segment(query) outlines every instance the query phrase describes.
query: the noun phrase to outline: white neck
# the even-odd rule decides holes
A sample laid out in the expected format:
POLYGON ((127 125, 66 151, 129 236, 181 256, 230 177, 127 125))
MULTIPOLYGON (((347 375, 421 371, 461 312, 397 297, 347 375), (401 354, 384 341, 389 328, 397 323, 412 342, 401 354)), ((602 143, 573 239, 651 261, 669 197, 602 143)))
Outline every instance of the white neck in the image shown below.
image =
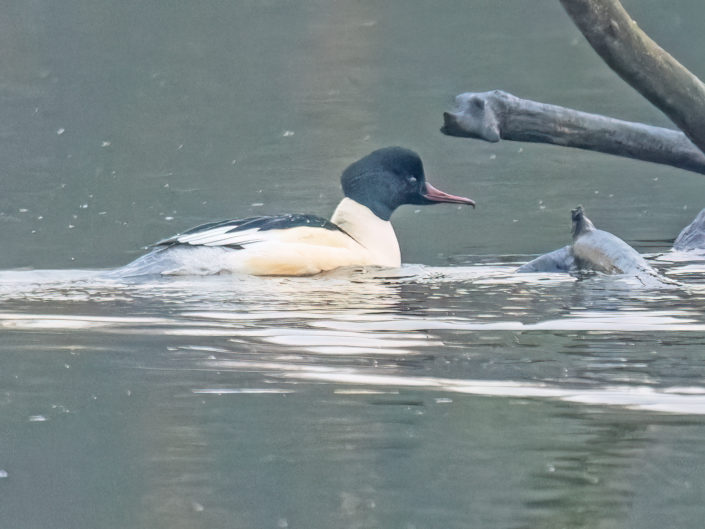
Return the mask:
POLYGON ((370 209, 347 197, 340 202, 330 220, 337 225, 347 233, 370 253, 370 264, 380 266, 397 267, 401 266, 401 259, 399 245, 391 223, 376 216, 370 209))

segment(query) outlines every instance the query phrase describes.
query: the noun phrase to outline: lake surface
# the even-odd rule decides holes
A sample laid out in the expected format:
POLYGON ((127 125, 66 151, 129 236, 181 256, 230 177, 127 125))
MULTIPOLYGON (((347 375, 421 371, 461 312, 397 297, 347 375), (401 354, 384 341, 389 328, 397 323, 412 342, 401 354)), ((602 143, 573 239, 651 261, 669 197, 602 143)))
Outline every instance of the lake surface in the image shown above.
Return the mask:
MULTIPOLYGON (((441 115, 457 93, 500 88, 525 97, 668 127, 668 122, 601 64, 556 2, 385 2, 274 1, 184 4, 12 1, 0 12, 0 234, 0 521, 10 528, 404 528, 700 528, 705 514, 705 259, 666 251, 677 234, 704 206, 702 176, 644 163, 560 148, 506 142, 493 144, 441 136, 441 115), (405 264, 400 270, 350 269, 308 278, 188 277, 119 279, 104 273, 137 257, 152 242, 208 220, 293 211, 329 215, 340 197, 338 176, 347 163, 390 143, 418 150, 434 185, 476 199, 478 209, 404 207, 393 216, 405 264), (582 202, 592 220, 647 254, 652 264, 680 286, 655 290, 621 277, 515 274, 518 264, 568 243, 571 207, 582 202)), ((703 9, 699 2, 624 2, 643 28, 697 74, 705 77, 703 9)))

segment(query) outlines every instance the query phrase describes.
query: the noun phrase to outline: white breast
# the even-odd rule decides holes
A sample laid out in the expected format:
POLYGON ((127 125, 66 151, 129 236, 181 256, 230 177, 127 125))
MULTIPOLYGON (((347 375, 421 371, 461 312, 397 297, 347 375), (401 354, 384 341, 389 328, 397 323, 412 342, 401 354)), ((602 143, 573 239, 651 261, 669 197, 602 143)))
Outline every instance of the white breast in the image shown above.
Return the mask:
POLYGON ((399 267, 401 263, 399 244, 391 223, 378 217, 368 208, 351 199, 346 197, 340 203, 331 217, 331 221, 337 225, 369 252, 369 260, 367 264, 390 267, 399 267))

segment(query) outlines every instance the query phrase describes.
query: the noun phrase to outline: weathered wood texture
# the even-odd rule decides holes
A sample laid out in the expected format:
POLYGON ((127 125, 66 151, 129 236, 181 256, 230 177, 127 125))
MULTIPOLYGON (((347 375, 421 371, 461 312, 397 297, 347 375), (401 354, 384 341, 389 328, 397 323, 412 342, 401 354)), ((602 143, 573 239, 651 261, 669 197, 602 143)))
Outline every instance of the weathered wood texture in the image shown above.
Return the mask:
POLYGON ((660 47, 640 29, 618 0, 560 0, 565 10, 601 58, 623 79, 669 117, 701 150, 705 152, 705 85, 667 52, 660 47))
POLYGON ((673 244, 673 249, 682 251, 699 250, 705 249, 705 209, 700 211, 700 212, 691 223, 682 230, 673 244))
POLYGON ((477 138, 495 142, 501 139, 519 141, 547 143, 590 150, 668 165, 705 174, 705 155, 680 131, 620 120, 558 106, 518 98, 506 92, 496 90, 491 92, 459 94, 456 98, 456 108, 451 112, 444 113, 444 125, 441 130, 447 135, 477 138))

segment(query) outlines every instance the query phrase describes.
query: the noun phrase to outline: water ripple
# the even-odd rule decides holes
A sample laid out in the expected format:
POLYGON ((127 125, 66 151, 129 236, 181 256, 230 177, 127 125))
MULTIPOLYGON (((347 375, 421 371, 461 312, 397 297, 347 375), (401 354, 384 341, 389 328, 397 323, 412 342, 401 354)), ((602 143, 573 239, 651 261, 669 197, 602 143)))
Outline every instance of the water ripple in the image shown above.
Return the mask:
POLYGON ((239 382, 192 387, 195 394, 262 395, 306 390, 302 385, 332 384, 335 391, 365 392, 400 391, 406 388, 509 398, 532 398, 671 413, 704 414, 705 405, 705 372, 701 353, 705 344, 705 294, 693 263, 677 260, 659 265, 689 281, 683 290, 644 289, 624 278, 597 275, 579 278, 557 274, 514 274, 515 264, 475 264, 452 267, 406 266, 398 270, 364 269, 339 270, 313 278, 259 278, 235 276, 162 278, 124 281, 107 278, 99 271, 0 271, 0 328, 6 333, 61 334, 70 338, 72 351, 94 350, 97 336, 104 351, 132 342, 137 350, 145 340, 161 344, 165 355, 142 359, 138 369, 222 372, 239 382), (299 385, 294 389, 271 386, 272 380, 299 385))

